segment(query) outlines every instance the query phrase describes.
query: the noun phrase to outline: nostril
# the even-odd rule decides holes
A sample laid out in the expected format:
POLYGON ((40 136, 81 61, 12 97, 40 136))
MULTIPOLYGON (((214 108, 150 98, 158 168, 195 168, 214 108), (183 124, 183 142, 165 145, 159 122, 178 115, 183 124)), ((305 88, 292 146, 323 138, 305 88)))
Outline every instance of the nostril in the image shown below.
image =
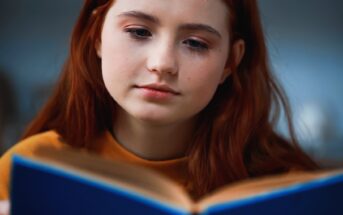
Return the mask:
POLYGON ((178 73, 178 61, 177 57, 176 48, 174 45, 174 41, 171 41, 169 37, 163 41, 160 41, 151 46, 150 52, 148 56, 147 63, 147 67, 149 71, 161 74, 165 73, 170 75, 174 75, 178 73))
POLYGON ((147 66, 148 70, 155 73, 162 74, 166 73, 167 74, 174 75, 178 73, 178 66, 175 60, 174 59, 170 59, 162 58, 161 59, 153 61, 150 61, 147 66))

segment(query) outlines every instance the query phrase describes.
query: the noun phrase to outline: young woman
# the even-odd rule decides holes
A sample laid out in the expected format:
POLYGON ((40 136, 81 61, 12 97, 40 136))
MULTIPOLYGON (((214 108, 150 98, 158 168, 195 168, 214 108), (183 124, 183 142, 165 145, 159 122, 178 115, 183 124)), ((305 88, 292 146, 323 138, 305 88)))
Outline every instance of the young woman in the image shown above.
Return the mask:
POLYGON ((310 170, 318 168, 299 148, 294 137, 291 123, 288 124, 292 140, 288 141, 275 132, 275 124, 279 110, 282 106, 290 120, 289 113, 284 95, 276 83, 268 66, 267 52, 260 20, 257 4, 255 0, 186 0, 139 0, 86 0, 72 35, 71 50, 55 92, 43 109, 28 128, 22 141, 7 152, 0 160, 0 199, 8 199, 8 192, 10 159, 13 153, 26 154, 33 154, 36 147, 43 145, 51 145, 57 149, 70 145, 74 147, 84 148, 105 158, 133 163, 154 169, 166 175, 184 187, 196 198, 204 195, 223 185, 248 178, 297 170, 310 170))

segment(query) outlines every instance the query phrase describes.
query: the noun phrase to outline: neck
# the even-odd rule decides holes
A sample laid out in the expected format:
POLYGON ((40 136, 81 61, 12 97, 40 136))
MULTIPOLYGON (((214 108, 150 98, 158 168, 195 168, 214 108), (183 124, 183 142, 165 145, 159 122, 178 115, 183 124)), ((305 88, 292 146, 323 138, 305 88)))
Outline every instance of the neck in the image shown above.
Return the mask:
POLYGON ((149 160, 165 160, 179 158, 184 156, 191 140, 194 128, 194 119, 184 122, 176 123, 165 125, 142 121, 133 118, 125 114, 118 114, 113 129, 114 135, 119 143, 128 150, 140 157, 149 160))

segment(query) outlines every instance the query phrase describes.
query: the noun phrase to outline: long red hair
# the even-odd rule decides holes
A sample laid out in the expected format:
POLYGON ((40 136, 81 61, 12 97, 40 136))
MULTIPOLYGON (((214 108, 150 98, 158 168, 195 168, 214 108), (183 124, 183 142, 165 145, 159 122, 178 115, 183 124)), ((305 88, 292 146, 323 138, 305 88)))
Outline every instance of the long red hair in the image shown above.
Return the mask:
MULTIPOLYGON (((256 0, 223 0, 228 5, 230 30, 232 36, 231 45, 239 38, 245 41, 245 53, 241 62, 229 78, 220 86, 211 102, 200 114, 198 127, 194 134, 194 140, 188 151, 189 159, 189 165, 190 187, 196 196, 201 196, 225 184, 246 178, 278 173, 287 171, 293 168, 300 169, 317 169, 316 164, 302 152, 296 141, 290 118, 290 113, 287 101, 282 90, 277 84, 268 65, 268 57, 263 32, 256 0), (289 142, 275 131, 275 123, 281 108, 283 108, 288 120, 290 139, 289 142)), ((70 54, 65 64, 60 80, 54 93, 43 109, 29 126, 23 137, 24 138, 43 131, 54 129, 71 145, 77 147, 89 147, 100 134, 106 130, 111 130, 115 118, 116 104, 106 89, 101 74, 101 62, 97 56, 95 48, 100 36, 105 16, 114 0, 85 0, 84 4, 72 35, 70 54)))

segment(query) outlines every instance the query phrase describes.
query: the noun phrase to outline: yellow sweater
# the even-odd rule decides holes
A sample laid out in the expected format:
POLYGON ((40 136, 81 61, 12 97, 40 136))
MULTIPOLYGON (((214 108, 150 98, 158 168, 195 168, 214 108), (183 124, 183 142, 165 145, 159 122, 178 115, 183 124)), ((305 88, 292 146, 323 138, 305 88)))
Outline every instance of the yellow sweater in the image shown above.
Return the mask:
MULTIPOLYGON (((150 161, 141 158, 128 151, 119 144, 117 142, 110 133, 107 131, 96 140, 95 146, 92 150, 92 152, 97 154, 106 159, 126 162, 146 167, 152 169, 161 173, 172 179, 174 181, 182 186, 186 187, 187 177, 187 157, 177 159, 162 161, 150 161)), ((5 153, 0 159, 0 200, 9 199, 9 184, 10 180, 11 158, 13 154, 18 154, 23 155, 34 156, 34 152, 37 147, 47 145, 52 146, 57 149, 67 147, 62 138, 54 131, 48 131, 28 138, 18 143, 5 153)))

